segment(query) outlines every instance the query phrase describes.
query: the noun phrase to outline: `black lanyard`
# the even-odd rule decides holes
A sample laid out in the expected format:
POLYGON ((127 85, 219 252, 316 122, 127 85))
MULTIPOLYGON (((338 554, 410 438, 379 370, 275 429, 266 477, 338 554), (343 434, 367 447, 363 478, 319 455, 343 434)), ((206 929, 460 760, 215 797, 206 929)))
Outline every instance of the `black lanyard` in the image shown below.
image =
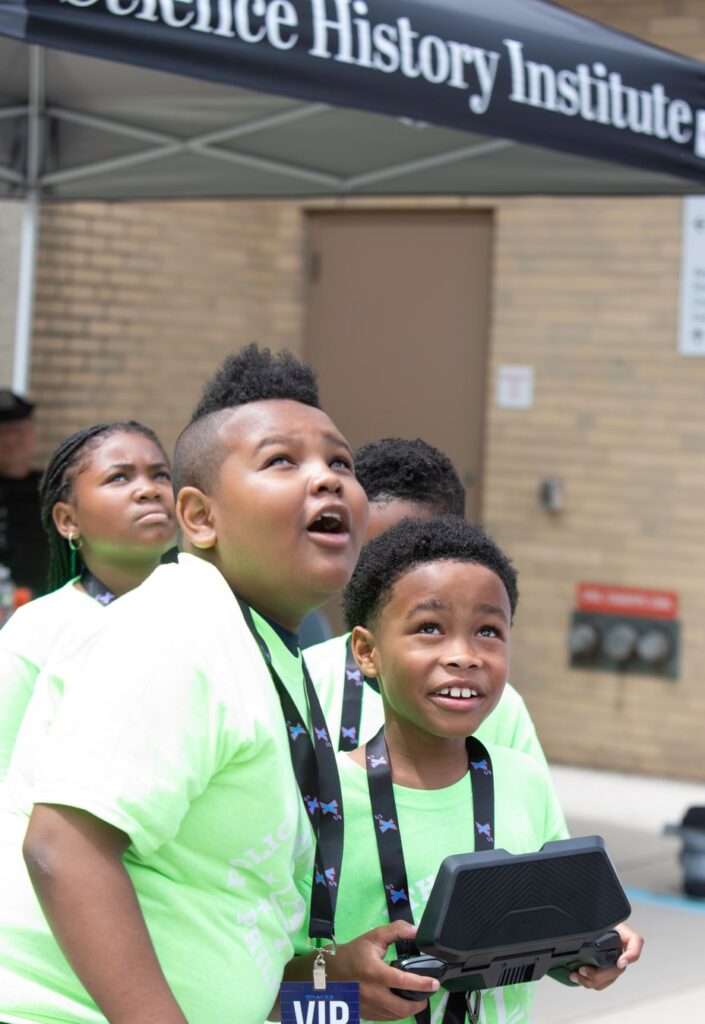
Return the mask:
POLYGON ((116 598, 115 594, 91 572, 88 568, 84 567, 81 573, 79 581, 87 594, 104 606, 111 604, 116 598))
POLYGON ((292 764, 299 789, 316 837, 315 863, 311 897, 309 936, 313 939, 334 939, 334 918, 343 852, 343 817, 342 796, 335 754, 316 692, 303 659, 302 663, 306 695, 314 734, 313 740, 304 721, 285 685, 274 667, 269 649, 256 627, 249 604, 235 595, 246 623, 263 656, 279 698, 286 725, 292 764))
MULTIPOLYGON (((368 785, 381 871, 390 922, 401 920, 414 924, 400 830, 394 795, 390 762, 383 727, 366 746, 366 765, 368 785)), ((473 803, 475 851, 492 849, 494 845, 494 790, 491 759, 484 745, 473 735, 466 739, 473 803)), ((462 1024, 465 1020, 466 1005, 464 992, 450 993, 442 1024, 462 1024)), ((398 956, 413 955, 419 952, 413 941, 401 941, 396 944, 398 956)), ((416 1016, 417 1024, 426 1024, 431 1019, 428 1009, 416 1016)))
POLYGON ((343 697, 340 733, 338 745, 338 751, 350 751, 356 749, 360 744, 360 729, 364 686, 368 685, 377 692, 379 692, 377 681, 363 675, 355 660, 352 650, 351 636, 348 636, 346 643, 346 658, 344 674, 343 697))

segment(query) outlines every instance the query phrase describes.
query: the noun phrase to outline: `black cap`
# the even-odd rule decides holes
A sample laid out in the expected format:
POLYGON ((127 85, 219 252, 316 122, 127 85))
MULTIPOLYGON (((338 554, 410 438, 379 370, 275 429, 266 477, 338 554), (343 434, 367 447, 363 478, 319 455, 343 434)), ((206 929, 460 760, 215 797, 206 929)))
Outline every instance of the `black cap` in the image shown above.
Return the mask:
POLYGON ((682 821, 682 826, 699 829, 705 831, 705 806, 691 806, 687 811, 682 821))
POLYGON ((33 413, 34 405, 6 388, 0 388, 0 422, 6 422, 22 420, 28 418, 33 413))

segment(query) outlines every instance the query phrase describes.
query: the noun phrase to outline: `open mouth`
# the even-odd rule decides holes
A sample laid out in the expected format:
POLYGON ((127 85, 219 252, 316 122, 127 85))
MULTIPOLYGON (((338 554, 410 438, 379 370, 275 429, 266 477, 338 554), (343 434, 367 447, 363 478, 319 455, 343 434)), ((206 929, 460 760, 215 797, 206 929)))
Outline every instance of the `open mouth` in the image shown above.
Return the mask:
POLYGON ((437 690, 430 696, 449 697, 455 699, 468 700, 480 697, 479 691, 469 687, 460 687, 454 686, 437 690))
POLYGON ((346 537, 349 533, 349 519, 347 510, 342 508, 323 508, 309 524, 307 528, 307 533, 323 536, 335 536, 346 537))
POLYGON ((445 687, 440 687, 427 695, 436 706, 450 712, 460 713, 473 711, 477 707, 484 697, 483 693, 474 687, 463 685, 452 685, 445 687))

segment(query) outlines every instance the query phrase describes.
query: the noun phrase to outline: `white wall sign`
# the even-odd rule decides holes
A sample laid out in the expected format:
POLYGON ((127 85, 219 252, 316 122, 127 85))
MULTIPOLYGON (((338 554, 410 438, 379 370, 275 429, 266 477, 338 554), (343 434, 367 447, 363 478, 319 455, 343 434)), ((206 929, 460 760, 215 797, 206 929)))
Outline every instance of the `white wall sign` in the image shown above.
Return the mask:
POLYGON ((497 374, 496 400, 498 408, 515 409, 529 409, 533 407, 534 385, 534 367, 517 365, 500 365, 497 374))
POLYGON ((682 355, 697 356, 705 356, 705 197, 691 196, 683 199, 683 214, 680 287, 680 306, 678 350, 682 355))

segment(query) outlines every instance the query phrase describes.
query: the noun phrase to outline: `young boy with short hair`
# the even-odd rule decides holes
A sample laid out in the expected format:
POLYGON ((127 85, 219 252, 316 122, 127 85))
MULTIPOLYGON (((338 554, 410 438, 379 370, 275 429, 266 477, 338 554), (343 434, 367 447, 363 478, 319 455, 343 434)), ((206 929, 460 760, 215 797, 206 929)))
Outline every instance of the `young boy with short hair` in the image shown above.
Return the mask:
MULTIPOLYGON (((370 510, 365 544, 404 518, 425 519, 441 515, 464 516, 465 491, 451 460, 439 450, 421 439, 386 438, 362 446, 355 454, 356 475, 368 498, 370 510)), ((304 655, 319 696, 332 736, 338 740, 338 750, 352 750, 377 732, 383 721, 382 701, 374 680, 365 679, 356 664, 351 649, 350 632, 307 649, 304 655)), ((533 757, 545 768, 545 757, 530 716, 522 697, 508 682, 497 708, 480 726, 480 739, 523 751, 533 757)))
POLYGON ((366 523, 366 499, 355 479, 349 446, 320 407, 313 372, 287 354, 276 358, 252 345, 229 360, 207 387, 193 418, 177 442, 174 469, 182 547, 178 565, 160 566, 145 584, 106 609, 94 631, 53 671, 65 693, 36 771, 25 856, 42 908, 35 899, 18 856, 16 835, 31 808, 17 810, 0 853, 0 1020, 9 1024, 46 1020, 90 1024, 261 1024, 273 1004, 295 934, 308 914, 299 889, 312 870, 317 839, 327 834, 321 819, 308 816, 300 790, 301 770, 323 790, 337 784, 335 762, 312 688, 306 681, 294 633, 304 616, 342 587, 356 562, 366 523))
MULTIPOLYGON (((344 595, 345 612, 357 664, 367 677, 378 680, 384 711, 384 728, 363 747, 338 756, 346 818, 346 838, 337 907, 338 956, 330 969, 341 981, 355 975, 350 953, 366 932, 395 917, 398 907, 409 907, 417 924, 443 858, 481 848, 483 840, 516 854, 537 850, 547 842, 566 837, 564 822, 554 800, 547 770, 536 759, 516 750, 485 742, 483 756, 474 760, 466 738, 479 736, 481 726, 501 699, 509 667, 510 630, 518 598, 516 570, 496 544, 480 529, 453 515, 429 520, 404 520, 366 545, 344 595), (494 801, 494 828, 475 806, 472 775, 478 772, 491 779, 494 801), (381 836, 390 831, 401 843, 403 864, 394 862, 394 879, 387 877, 381 863, 381 836), (382 765, 391 772, 392 800, 383 804, 371 776, 382 765)), ((533 986, 524 983, 483 993, 482 1024, 526 1023, 533 986)), ((621 973, 618 969, 584 967, 576 978, 588 987, 603 987, 621 973)), ((641 939, 625 927, 620 968, 639 956, 641 939)), ((410 1024, 420 1005, 399 998, 391 1009, 410 1024)), ((431 1020, 443 1020, 445 992, 431 998, 431 1020)), ((300 977, 301 965, 294 962, 286 973, 300 977)), ((408 976, 400 973, 396 986, 405 990, 408 976)))

